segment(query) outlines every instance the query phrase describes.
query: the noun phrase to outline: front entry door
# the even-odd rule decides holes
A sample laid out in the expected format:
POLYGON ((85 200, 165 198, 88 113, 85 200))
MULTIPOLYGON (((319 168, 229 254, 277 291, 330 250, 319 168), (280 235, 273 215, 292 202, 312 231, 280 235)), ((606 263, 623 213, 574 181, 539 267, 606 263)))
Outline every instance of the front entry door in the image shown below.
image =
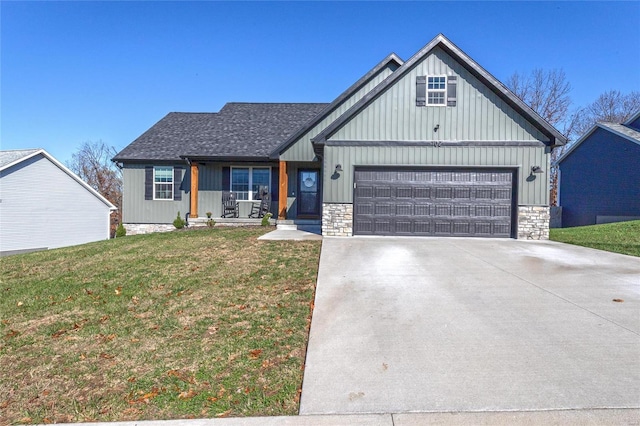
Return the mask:
POLYGON ((319 218, 320 214, 320 193, 319 170, 305 169, 300 169, 298 172, 298 197, 297 216, 300 217, 319 218))

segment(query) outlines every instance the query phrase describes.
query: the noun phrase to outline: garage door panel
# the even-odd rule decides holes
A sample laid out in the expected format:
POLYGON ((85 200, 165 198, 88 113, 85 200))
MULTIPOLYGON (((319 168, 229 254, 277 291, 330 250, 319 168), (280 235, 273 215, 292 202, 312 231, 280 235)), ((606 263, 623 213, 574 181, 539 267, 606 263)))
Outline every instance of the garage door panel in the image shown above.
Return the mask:
POLYGON ((513 171, 441 170, 356 170, 355 177, 356 188, 354 192, 354 233, 362 235, 433 235, 510 237, 511 233, 513 181, 513 171))

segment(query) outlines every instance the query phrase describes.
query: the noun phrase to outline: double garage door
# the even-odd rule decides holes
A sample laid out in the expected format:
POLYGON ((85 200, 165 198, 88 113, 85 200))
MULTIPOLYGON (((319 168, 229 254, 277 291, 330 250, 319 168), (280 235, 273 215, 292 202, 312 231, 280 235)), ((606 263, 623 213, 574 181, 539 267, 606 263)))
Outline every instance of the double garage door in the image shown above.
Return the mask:
POLYGON ((365 168, 355 170, 354 209, 354 235, 468 236, 489 237, 512 237, 514 203, 514 172, 510 170, 464 169, 433 169, 365 168))

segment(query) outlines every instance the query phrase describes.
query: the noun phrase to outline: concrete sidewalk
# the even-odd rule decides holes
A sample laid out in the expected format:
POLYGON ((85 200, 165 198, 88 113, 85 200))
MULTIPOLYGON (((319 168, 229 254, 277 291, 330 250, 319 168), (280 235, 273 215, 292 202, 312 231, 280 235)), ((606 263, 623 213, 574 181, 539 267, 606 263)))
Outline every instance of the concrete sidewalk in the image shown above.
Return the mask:
POLYGON ((462 238, 330 238, 324 238, 301 397, 300 414, 330 414, 434 412, 540 412, 600 408, 640 408, 640 258, 632 257, 553 242, 462 238))
POLYGON ((314 233, 298 230, 288 229, 277 229, 270 232, 259 237, 258 236, 258 240, 290 240, 294 241, 317 240, 321 240, 324 238, 322 236, 314 233))
POLYGON ((640 425, 640 410, 634 409, 600 409, 598 410, 572 410, 525 412, 438 413, 369 414, 355 415, 314 415, 263 417, 168 420, 160 421, 141 421, 102 423, 76 423, 67 425, 80 426, 331 426, 335 425, 356 426, 407 426, 430 425, 494 425, 498 426, 505 425, 633 425, 640 425))

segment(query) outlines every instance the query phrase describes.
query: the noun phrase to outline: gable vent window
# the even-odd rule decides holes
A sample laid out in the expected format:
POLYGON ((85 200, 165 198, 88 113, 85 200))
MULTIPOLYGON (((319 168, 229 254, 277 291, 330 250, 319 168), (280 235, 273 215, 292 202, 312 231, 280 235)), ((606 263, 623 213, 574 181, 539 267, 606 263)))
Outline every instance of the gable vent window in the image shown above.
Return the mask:
POLYGON ((416 76, 416 106, 425 106, 429 105, 436 106, 456 106, 457 84, 457 76, 416 76))
POLYGON ((427 76, 427 105, 446 105, 446 76, 427 76))

